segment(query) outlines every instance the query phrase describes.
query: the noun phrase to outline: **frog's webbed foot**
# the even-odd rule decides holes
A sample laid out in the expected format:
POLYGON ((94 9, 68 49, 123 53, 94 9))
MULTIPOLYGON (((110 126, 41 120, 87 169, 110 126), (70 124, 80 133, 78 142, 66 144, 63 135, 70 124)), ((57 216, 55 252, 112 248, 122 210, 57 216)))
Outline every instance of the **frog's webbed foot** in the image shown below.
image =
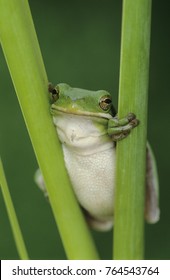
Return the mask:
POLYGON ((113 227, 113 219, 112 215, 111 217, 106 217, 102 219, 103 218, 99 219, 97 218, 92 216, 89 212, 82 207, 81 208, 85 216, 85 218, 89 226, 93 229, 97 231, 103 231, 103 232, 111 230, 113 227))
POLYGON ((112 137, 113 141, 117 141, 121 140, 129 135, 129 134, 133 128, 137 126, 139 124, 139 120, 137 120, 135 114, 131 113, 130 113, 125 117, 120 119, 119 120, 117 116, 109 120, 108 125, 108 134, 112 137))

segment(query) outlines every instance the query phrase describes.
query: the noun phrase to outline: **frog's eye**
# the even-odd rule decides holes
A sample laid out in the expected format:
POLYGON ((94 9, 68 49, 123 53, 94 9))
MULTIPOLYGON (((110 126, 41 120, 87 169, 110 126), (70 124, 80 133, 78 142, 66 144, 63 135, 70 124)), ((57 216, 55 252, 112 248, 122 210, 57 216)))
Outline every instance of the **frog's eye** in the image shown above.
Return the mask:
POLYGON ((109 110, 110 109, 112 105, 112 101, 110 96, 104 96, 100 99, 99 104, 102 110, 103 109, 105 111, 109 110))
POLYGON ((50 98, 52 102, 53 103, 58 100, 59 96, 59 88, 58 87, 54 87, 51 83, 49 83, 48 88, 48 90, 50 94, 50 98))

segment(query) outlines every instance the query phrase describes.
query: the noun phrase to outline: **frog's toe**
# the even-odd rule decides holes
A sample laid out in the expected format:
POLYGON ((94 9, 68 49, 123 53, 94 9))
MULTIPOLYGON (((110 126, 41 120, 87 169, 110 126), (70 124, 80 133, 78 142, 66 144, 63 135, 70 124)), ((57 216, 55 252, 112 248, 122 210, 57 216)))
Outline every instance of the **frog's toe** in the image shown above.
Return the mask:
POLYGON ((129 113, 127 116, 127 118, 129 122, 132 126, 132 128, 138 125, 139 124, 139 120, 137 119, 135 114, 133 113, 129 113))
POLYGON ((129 113, 127 116, 127 118, 129 121, 130 122, 135 119, 136 119, 136 115, 133 113, 129 113))
POLYGON ((96 230, 97 231, 103 231, 103 232, 111 230, 113 226, 113 222, 112 219, 104 220, 99 220, 92 217, 91 217, 87 219, 88 223, 92 229, 96 230))
POLYGON ((85 215, 86 220, 89 226, 93 229, 99 231, 108 231, 112 229, 113 225, 113 217, 111 216, 103 218, 99 218, 101 219, 92 216, 88 211, 83 208, 82 207, 83 212, 85 215))
POLYGON ((130 121, 130 123, 132 127, 133 128, 137 126, 138 126, 139 122, 139 120, 138 119, 134 119, 130 121))

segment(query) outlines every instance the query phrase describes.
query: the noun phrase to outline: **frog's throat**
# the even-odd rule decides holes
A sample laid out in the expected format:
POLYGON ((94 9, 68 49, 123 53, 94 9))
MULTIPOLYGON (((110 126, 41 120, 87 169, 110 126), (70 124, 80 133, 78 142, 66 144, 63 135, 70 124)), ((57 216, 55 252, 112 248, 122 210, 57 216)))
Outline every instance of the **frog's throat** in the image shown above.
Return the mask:
POLYGON ((108 113, 92 112, 77 110, 74 109, 70 110, 67 109, 62 107, 57 106, 53 104, 52 105, 50 110, 52 115, 57 115, 57 112, 64 112, 62 113, 77 115, 82 116, 97 117, 99 118, 110 119, 114 117, 112 115, 108 113))

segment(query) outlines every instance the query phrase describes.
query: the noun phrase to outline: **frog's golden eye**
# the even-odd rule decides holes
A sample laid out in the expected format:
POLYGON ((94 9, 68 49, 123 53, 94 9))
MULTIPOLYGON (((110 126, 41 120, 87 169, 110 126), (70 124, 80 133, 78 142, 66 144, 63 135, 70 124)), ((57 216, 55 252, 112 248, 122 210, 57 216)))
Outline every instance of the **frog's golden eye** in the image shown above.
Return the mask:
POLYGON ((50 98, 52 102, 53 103, 58 100, 59 96, 59 88, 58 87, 54 87, 50 82, 48 86, 48 91, 50 94, 50 98))
POLYGON ((110 109, 112 105, 112 101, 110 96, 104 96, 100 99, 99 104, 102 110, 103 109, 105 111, 109 110, 110 109))

